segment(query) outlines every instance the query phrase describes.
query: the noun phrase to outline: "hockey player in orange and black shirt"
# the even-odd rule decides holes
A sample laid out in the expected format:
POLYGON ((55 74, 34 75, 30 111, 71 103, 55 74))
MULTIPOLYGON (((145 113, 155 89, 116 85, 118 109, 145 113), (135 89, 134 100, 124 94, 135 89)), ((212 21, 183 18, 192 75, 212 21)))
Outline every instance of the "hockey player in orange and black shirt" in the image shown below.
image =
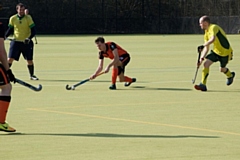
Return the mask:
POLYGON ((6 119, 7 113, 11 99, 11 93, 12 87, 10 83, 10 81, 11 81, 15 82, 16 80, 14 76, 9 68, 6 51, 5 49, 4 42, 4 29, 2 24, 0 21, 0 90, 1 88, 0 95, 0 131, 10 132, 14 132, 16 131, 14 128, 10 127, 8 123, 6 123, 6 119))
POLYGON ((105 73, 109 72, 109 71, 112 66, 112 84, 109 88, 109 89, 114 90, 116 89, 116 81, 117 77, 119 77, 119 81, 122 82, 126 82, 125 84, 126 88, 128 85, 129 87, 131 83, 136 82, 136 78, 130 78, 126 76, 124 76, 125 66, 129 63, 130 59, 130 57, 129 53, 120 47, 120 46, 113 42, 106 42, 105 44, 105 39, 102 37, 98 37, 95 41, 96 44, 99 50, 100 50, 99 55, 99 64, 97 69, 94 74, 89 78, 92 79, 93 79, 102 71, 104 62, 104 57, 108 58, 112 60, 110 64, 108 64, 104 71, 105 73))

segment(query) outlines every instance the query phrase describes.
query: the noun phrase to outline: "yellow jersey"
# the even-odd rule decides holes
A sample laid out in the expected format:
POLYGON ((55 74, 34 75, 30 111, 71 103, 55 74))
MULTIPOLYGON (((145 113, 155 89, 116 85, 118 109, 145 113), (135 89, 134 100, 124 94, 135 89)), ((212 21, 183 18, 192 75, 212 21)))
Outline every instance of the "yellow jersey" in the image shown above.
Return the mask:
POLYGON ((27 15, 26 15, 22 17, 17 16, 19 15, 14 15, 10 17, 9 21, 9 25, 8 25, 9 27, 14 29, 14 31, 13 36, 15 40, 19 41, 23 41, 31 35, 31 28, 35 26, 34 22, 33 21, 31 16, 27 15))
POLYGON ((213 43, 213 52, 221 56, 226 56, 230 55, 233 51, 227 38, 225 33, 221 27, 215 24, 210 24, 209 28, 206 31, 205 29, 204 40, 206 42, 213 36, 215 36, 215 39, 213 43))

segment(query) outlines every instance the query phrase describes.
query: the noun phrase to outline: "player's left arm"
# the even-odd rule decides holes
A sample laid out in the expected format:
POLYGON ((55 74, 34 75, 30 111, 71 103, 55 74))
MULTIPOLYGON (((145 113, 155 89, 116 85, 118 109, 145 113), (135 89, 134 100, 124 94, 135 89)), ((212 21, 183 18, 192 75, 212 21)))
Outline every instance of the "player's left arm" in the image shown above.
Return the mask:
POLYGON ((36 35, 35 24, 33 21, 31 16, 27 16, 30 30, 31 30, 30 36, 29 37, 25 39, 25 43, 29 43, 32 38, 36 35))
POLYGON ((30 33, 29 39, 32 39, 36 34, 36 32, 35 25, 29 29, 31 29, 31 35, 30 33))
POLYGON ((204 47, 201 53, 201 57, 200 61, 203 61, 209 51, 210 45, 214 42, 215 38, 215 36, 213 36, 206 42, 205 42, 203 46, 204 46, 204 47))
POLYGON ((31 26, 33 27, 30 27, 31 31, 30 36, 24 40, 25 45, 26 44, 29 44, 32 38, 36 35, 35 26, 31 26))
POLYGON ((105 70, 105 73, 109 72, 110 68, 118 63, 119 59, 118 51, 119 50, 115 49, 111 52, 113 52, 114 57, 111 62, 112 63, 109 63, 105 70))
POLYGON ((29 27, 31 29, 31 33, 29 37, 29 39, 32 39, 36 34, 35 24, 33 20, 31 15, 27 15, 28 19, 29 27))
POLYGON ((114 57, 111 62, 110 65, 109 63, 105 70, 105 73, 107 73, 110 69, 112 66, 117 65, 117 64, 119 60, 119 58, 117 46, 113 41, 110 46, 110 48, 112 51, 114 57))

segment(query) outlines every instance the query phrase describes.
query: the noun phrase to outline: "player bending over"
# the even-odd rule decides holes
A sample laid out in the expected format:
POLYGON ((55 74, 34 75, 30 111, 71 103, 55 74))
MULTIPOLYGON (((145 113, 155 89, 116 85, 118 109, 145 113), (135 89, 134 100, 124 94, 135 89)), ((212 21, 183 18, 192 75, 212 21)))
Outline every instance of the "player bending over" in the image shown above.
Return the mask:
POLYGON ((104 57, 108 58, 112 60, 111 63, 108 64, 104 71, 107 74, 112 66, 112 84, 109 88, 109 89, 114 90, 116 89, 116 81, 117 77, 119 77, 119 81, 122 82, 126 82, 125 85, 126 87, 131 85, 131 83, 136 82, 136 78, 130 78, 126 76, 124 76, 125 68, 125 66, 129 63, 130 59, 130 56, 128 52, 115 43, 113 42, 106 42, 105 44, 105 39, 102 37, 98 37, 95 41, 95 43, 100 51, 99 52, 99 64, 97 69, 94 74, 89 78, 92 79, 93 79, 102 71, 104 62, 104 57))

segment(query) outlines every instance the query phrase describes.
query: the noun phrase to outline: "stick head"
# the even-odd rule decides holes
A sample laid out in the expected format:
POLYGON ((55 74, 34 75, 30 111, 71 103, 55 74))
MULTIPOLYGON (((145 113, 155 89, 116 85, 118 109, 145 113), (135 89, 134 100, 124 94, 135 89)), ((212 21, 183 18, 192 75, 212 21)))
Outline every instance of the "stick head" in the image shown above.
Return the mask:
POLYGON ((75 87, 73 86, 66 85, 66 89, 69 90, 75 90, 75 87))
POLYGON ((192 84, 196 83, 195 82, 194 78, 193 80, 192 78, 192 84))
POLYGON ((70 88, 69 85, 66 85, 66 89, 69 90, 71 90, 71 86, 70 88))
POLYGON ((41 91, 42 89, 42 85, 40 83, 36 91, 41 91))

